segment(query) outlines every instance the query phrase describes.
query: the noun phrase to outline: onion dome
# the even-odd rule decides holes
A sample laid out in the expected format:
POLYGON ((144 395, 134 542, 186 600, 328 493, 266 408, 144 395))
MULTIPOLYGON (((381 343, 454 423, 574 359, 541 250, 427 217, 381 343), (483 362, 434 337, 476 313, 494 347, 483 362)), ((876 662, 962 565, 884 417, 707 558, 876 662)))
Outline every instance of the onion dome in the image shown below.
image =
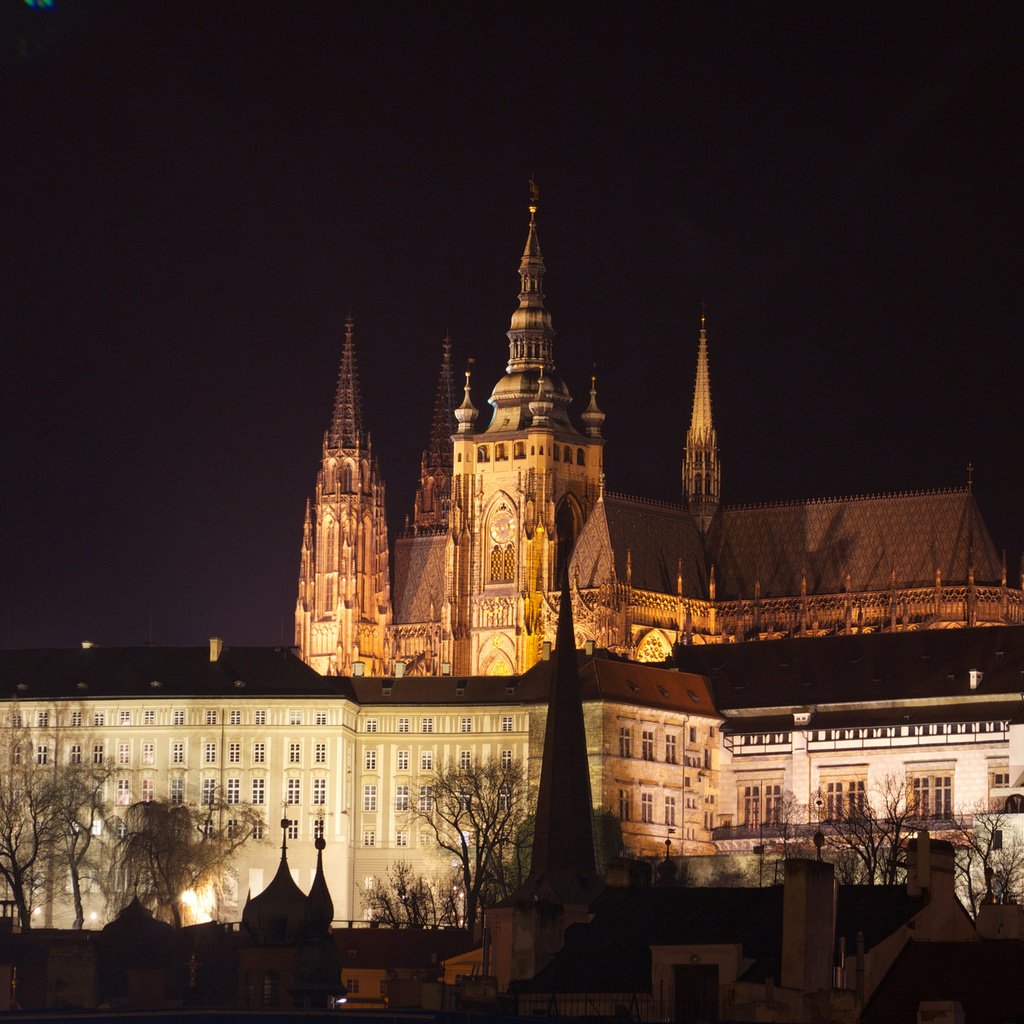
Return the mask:
POLYGON ((602 425, 606 417, 602 410, 598 407, 596 395, 596 376, 591 376, 590 401, 587 407, 581 414, 581 419, 585 427, 588 436, 600 438, 602 425))
MULTIPOLYGON (((274 944, 290 942, 301 935, 305 921, 307 898, 295 882, 290 872, 287 861, 286 841, 283 837, 281 858, 278 869, 273 879, 264 891, 254 898, 248 898, 242 914, 242 925, 252 938, 261 943, 274 944)), ((287 829, 289 822, 286 818, 281 821, 282 831, 287 829)))
POLYGON ((467 368, 465 373, 464 400, 454 412, 458 425, 457 432, 461 434, 472 433, 474 425, 478 415, 478 411, 472 403, 470 396, 470 372, 467 368))
POLYGON ((305 922, 305 933, 307 937, 316 937, 327 933, 334 916, 334 905, 325 878, 323 868, 323 851, 326 844, 322 835, 318 835, 315 841, 317 852, 317 865, 314 878, 306 901, 305 922))

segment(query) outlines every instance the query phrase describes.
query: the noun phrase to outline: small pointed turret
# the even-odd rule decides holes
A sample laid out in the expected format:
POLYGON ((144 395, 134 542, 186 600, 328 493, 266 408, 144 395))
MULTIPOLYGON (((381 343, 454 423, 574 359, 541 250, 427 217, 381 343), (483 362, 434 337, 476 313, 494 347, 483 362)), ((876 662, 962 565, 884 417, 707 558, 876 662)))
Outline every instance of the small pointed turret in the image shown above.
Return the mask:
POLYGON ((585 427, 587 435, 593 437, 601 437, 601 428, 606 417, 597 404, 596 373, 591 376, 590 401, 588 405, 581 414, 581 419, 585 427))
POLYGON ((513 314, 507 335, 509 339, 509 360, 507 368, 508 373, 540 368, 550 373, 554 370, 553 351, 554 331, 550 315, 544 306, 543 283, 545 267, 539 244, 535 218, 540 193, 532 179, 530 185, 530 219, 527 238, 519 269, 521 284, 518 307, 513 314))
POLYGON ((473 432, 475 422, 478 416, 478 411, 471 401, 470 394, 470 386, 471 370, 467 368, 465 372, 464 399, 454 414, 458 424, 457 433, 465 434, 473 432))
POLYGON ((361 402, 354 344, 354 323, 351 315, 346 317, 344 339, 329 440, 330 448, 358 448, 362 446, 362 421, 361 402))
POLYGON ((706 532, 717 510, 720 498, 720 472, 716 434, 712 420, 706 325, 705 315, 702 311, 697 366, 690 428, 687 434, 682 476, 684 502, 695 518, 702 532, 706 532))

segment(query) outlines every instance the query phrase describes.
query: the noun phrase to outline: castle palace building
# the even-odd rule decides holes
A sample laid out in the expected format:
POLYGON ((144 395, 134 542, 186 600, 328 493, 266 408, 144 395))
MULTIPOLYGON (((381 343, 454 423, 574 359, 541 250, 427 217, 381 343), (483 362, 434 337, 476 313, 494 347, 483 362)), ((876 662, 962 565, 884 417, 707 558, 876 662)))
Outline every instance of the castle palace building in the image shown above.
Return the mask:
POLYGON ((529 670, 555 636, 560 576, 569 574, 578 647, 589 641, 635 661, 663 662, 677 645, 1024 623, 1024 577, 1013 587, 970 489, 821 499, 741 507, 722 505, 722 469, 712 414, 708 331, 701 316, 692 412, 682 458, 682 503, 671 505, 613 492, 605 487, 604 442, 595 379, 578 423, 569 418, 570 393, 556 367, 553 323, 544 301, 545 266, 538 238, 536 191, 519 268, 520 293, 507 335, 510 349, 505 373, 492 388, 488 424, 474 405, 467 371, 460 405, 455 405, 450 339, 445 338, 429 443, 422 456, 420 483, 406 528, 390 550, 384 514, 384 486, 363 427, 351 319, 346 327, 334 414, 323 444, 314 500, 307 505, 300 564, 295 639, 302 657, 321 674, 512 675, 529 670))

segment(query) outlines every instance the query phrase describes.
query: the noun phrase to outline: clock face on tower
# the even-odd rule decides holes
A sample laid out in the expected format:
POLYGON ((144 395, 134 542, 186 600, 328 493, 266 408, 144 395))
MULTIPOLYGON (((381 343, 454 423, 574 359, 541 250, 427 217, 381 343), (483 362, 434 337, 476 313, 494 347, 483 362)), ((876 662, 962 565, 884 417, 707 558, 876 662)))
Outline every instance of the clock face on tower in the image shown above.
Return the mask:
POLYGON ((512 515, 505 509, 501 509, 491 518, 490 533, 494 542, 498 544, 507 544, 513 539, 514 527, 514 521, 512 515))

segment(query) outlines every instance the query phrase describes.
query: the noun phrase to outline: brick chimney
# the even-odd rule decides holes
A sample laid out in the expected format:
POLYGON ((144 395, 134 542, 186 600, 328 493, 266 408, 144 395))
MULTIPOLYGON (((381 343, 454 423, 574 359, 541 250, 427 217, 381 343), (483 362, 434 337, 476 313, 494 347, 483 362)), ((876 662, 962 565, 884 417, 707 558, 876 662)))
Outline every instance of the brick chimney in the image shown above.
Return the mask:
POLYGON ((837 888, 832 865, 824 862, 800 859, 786 861, 783 900, 783 927, 781 983, 784 988, 813 992, 832 988, 837 894, 837 888))

